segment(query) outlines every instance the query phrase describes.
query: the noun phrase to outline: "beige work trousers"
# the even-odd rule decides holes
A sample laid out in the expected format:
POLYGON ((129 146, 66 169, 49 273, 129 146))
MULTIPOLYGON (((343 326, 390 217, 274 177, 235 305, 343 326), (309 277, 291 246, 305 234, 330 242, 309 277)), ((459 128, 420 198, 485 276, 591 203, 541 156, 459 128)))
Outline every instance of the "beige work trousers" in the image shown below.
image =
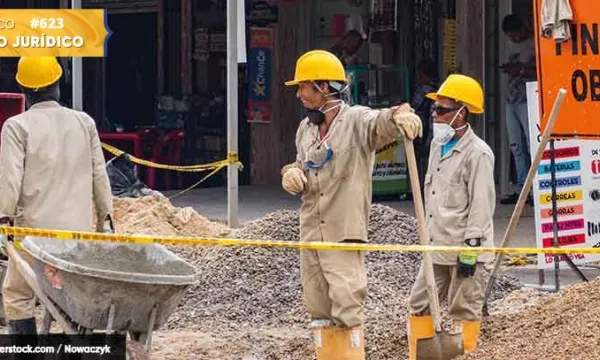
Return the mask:
MULTIPOLYGON (((456 266, 438 265, 433 265, 434 274, 440 303, 442 303, 444 299, 448 299, 448 316, 454 320, 473 321, 480 321, 482 317, 482 309, 484 301, 485 289, 485 276, 483 264, 477 263, 474 275, 470 277, 460 278, 456 275, 456 266)), ((425 276, 422 263, 409 298, 409 310, 411 315, 422 316, 430 314, 429 301, 425 276)))
MULTIPOLYGON (((8 265, 2 287, 3 304, 5 313, 6 320, 10 321, 26 319, 34 317, 35 303, 34 291, 29 286, 19 271, 15 260, 9 257, 8 261, 8 265)), ((30 255, 23 251, 19 251, 20 256, 30 264, 32 263, 30 255)))
POLYGON ((361 251, 331 251, 301 250, 301 281, 308 310, 313 320, 329 320, 339 327, 351 327, 362 325, 364 320, 363 316, 367 290, 367 281, 365 261, 365 254, 361 251))

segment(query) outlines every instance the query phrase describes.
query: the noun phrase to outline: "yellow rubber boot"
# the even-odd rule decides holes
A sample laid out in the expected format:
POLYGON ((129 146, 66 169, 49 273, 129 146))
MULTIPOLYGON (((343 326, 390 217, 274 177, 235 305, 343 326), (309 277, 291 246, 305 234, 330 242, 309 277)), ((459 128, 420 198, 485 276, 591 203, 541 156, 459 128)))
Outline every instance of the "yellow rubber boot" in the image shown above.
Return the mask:
POLYGON ((480 327, 481 321, 462 321, 463 327, 463 337, 464 355, 472 352, 476 349, 480 331, 480 327))
POLYGON ((433 323, 433 319, 431 315, 425 316, 419 316, 409 315, 407 323, 408 340, 409 348, 409 360, 417 360, 417 344, 418 340, 431 338, 435 336, 435 331, 433 323))
POLYGON ((335 329, 334 326, 312 326, 313 338, 315 350, 317 356, 317 360, 327 360, 334 353, 333 344, 331 340, 333 336, 332 334, 335 329))
POLYGON ((350 328, 340 328, 333 326, 313 326, 313 332, 314 342, 317 360, 365 360, 364 335, 363 331, 361 326, 350 328))

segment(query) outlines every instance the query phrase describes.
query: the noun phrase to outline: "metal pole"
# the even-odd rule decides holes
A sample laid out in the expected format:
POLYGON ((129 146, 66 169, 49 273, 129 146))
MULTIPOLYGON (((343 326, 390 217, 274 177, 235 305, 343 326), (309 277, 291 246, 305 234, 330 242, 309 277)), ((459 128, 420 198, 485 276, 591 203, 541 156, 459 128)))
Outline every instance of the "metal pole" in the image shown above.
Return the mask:
MULTIPOLYGON (((557 248, 559 247, 558 236, 558 223, 556 191, 556 182, 555 159, 555 150, 554 139, 550 139, 550 155, 551 177, 551 191, 552 201, 553 223, 553 246, 557 248)), ((555 283, 555 289, 557 293, 560 289, 560 256, 556 253, 553 258, 555 267, 554 277, 555 283)))
MULTIPOLYGON (((553 138, 550 142, 551 170, 552 205, 553 219, 553 247, 559 248, 560 246, 558 239, 558 216, 556 196, 556 184, 555 163, 554 140, 553 138)), ((585 282, 589 281, 585 275, 567 254, 560 255, 555 253, 554 257, 555 267, 555 289, 558 293, 560 289, 559 276, 560 271, 558 259, 562 256, 571 269, 585 282)))
MULTIPOLYGON (((73 57, 72 60, 72 109, 83 111, 82 76, 83 71, 82 66, 82 57, 73 57)), ((81 9, 81 0, 72 0, 71 5, 71 9, 81 9)))
MULTIPOLYGON (((238 74, 237 51, 237 12, 238 0, 227 0, 227 30, 227 97, 227 132, 228 154, 238 154, 238 74)), ((233 228, 238 226, 238 168, 234 164, 230 164, 227 171, 228 191, 228 223, 229 227, 233 228)))

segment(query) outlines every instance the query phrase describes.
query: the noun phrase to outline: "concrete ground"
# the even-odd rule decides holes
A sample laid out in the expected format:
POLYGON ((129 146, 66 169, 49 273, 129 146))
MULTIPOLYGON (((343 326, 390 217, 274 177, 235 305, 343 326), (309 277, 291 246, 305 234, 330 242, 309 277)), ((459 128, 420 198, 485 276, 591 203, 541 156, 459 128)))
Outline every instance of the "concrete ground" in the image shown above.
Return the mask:
MULTIPOLYGON (((239 221, 243 223, 259 218, 268 213, 283 209, 297 210, 300 205, 300 196, 290 196, 277 185, 253 185, 251 186, 241 186, 239 190, 239 221)), ((178 207, 190 206, 204 216, 214 220, 227 220, 227 189, 224 187, 214 188, 195 189, 174 197, 171 201, 178 207)), ((536 247, 533 206, 525 205, 517 226, 516 230, 511 236, 510 247, 536 247)), ((494 220, 496 246, 501 243, 513 212, 515 205, 505 205, 497 204, 494 220)), ((503 267, 502 272, 519 278, 524 284, 537 286, 540 282, 540 272, 535 264, 515 267, 503 267)), ((386 201, 382 200, 377 202, 391 207, 414 216, 414 205, 412 201, 386 201)), ((582 281, 573 270, 560 268, 560 287, 582 281)), ((545 286, 554 289, 554 269, 544 270, 545 286)), ((582 270, 589 280, 600 275, 600 269, 586 266, 582 270)), ((177 192, 164 192, 168 196, 173 196, 177 192)))

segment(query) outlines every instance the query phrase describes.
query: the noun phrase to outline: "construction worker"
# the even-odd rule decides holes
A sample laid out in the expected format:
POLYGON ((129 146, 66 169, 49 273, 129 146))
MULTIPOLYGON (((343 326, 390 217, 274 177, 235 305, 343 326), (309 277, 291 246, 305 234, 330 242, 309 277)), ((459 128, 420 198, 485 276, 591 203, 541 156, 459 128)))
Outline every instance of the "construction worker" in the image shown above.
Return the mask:
MULTIPOLYGON (((302 193, 302 203, 300 211, 300 237, 302 242, 366 242, 372 192, 372 174, 376 149, 395 140, 401 135, 412 139, 422 135, 421 121, 407 104, 394 109, 383 109, 375 110, 361 106, 349 106, 340 99, 340 95, 347 87, 345 71, 339 59, 331 53, 323 50, 315 50, 304 54, 297 61, 294 80, 286 82, 287 86, 299 86, 296 93, 306 110, 306 117, 301 121, 296 134, 296 161, 282 168, 282 187, 291 194, 302 193)), ((303 250, 301 254, 301 278, 306 304, 313 321, 316 351, 318 360, 343 359, 364 359, 363 311, 367 290, 367 282, 364 253, 359 251, 303 250)))
MULTIPOLYGON (((494 176, 494 156, 489 146, 475 134, 468 122, 470 114, 483 113, 484 92, 475 79, 459 74, 451 74, 436 93, 430 93, 426 96, 435 101, 431 108, 434 121, 434 130, 430 154, 428 171, 425 177, 425 206, 427 227, 432 245, 462 246, 466 251, 459 253, 432 253, 435 280, 439 294, 440 302, 448 298, 448 316, 453 319, 452 335, 462 334, 464 354, 474 350, 478 339, 484 299, 485 283, 484 264, 493 260, 493 253, 469 253, 469 247, 493 246, 493 217, 496 200, 494 176)), ((425 274, 422 264, 409 298, 409 309, 408 330, 410 359, 416 359, 416 340, 433 337, 433 323, 430 313, 425 274)))
MULTIPOLYGON (((55 57, 21 57, 18 63, 16 80, 25 95, 28 110, 8 119, 2 127, 0 145, 0 217, 3 225, 13 225, 21 227, 71 230, 112 232, 112 197, 109 181, 105 169, 105 162, 94 120, 85 113, 62 107, 58 102, 60 95, 58 83, 63 72, 55 57), (94 227, 92 208, 94 204, 98 221, 94 227)), ((34 312, 35 305, 34 294, 19 272, 15 260, 9 257, 7 272, 2 290, 4 308, 10 334, 37 334, 34 312)), ((26 252, 20 251, 27 262, 31 260, 26 252)), ((20 248, 18 239, 14 239, 15 247, 20 248)))

